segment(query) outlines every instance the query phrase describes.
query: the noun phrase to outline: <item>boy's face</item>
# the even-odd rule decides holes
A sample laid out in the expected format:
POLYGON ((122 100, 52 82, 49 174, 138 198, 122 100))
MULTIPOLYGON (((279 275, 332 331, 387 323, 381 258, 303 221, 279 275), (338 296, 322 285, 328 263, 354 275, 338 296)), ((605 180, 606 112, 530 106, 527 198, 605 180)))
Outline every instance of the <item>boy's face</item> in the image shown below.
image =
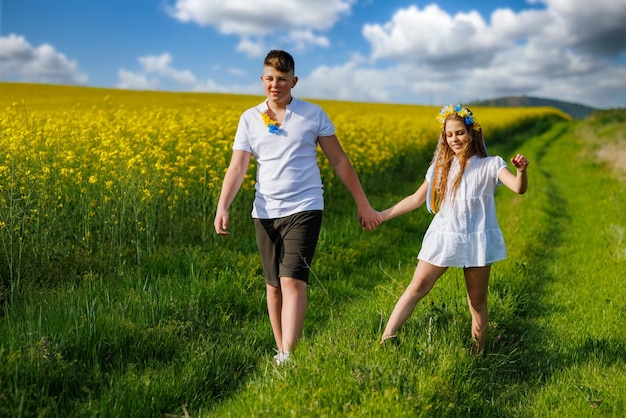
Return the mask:
POLYGON ((293 72, 283 73, 270 66, 265 66, 261 78, 266 96, 270 100, 278 104, 287 105, 291 100, 291 89, 296 85, 298 78, 294 76, 293 72))

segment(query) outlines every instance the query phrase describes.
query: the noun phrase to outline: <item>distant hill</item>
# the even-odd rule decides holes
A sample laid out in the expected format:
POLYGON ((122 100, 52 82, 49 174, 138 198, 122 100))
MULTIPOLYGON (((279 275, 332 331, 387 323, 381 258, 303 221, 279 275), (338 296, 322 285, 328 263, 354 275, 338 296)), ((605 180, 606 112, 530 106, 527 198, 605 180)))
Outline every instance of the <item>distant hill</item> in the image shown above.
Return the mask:
POLYGON ((512 96, 506 97, 477 101, 467 105, 483 106, 506 107, 553 107, 561 110, 576 119, 583 119, 590 115, 593 112, 599 109, 583 105, 550 99, 540 98, 525 96, 512 96))

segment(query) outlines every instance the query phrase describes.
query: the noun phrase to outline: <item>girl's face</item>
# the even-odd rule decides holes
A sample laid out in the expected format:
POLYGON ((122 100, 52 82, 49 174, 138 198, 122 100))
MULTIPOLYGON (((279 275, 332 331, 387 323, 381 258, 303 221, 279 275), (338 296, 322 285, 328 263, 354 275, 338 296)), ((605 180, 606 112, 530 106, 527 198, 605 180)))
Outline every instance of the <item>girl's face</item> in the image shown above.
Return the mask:
POLYGON ((466 127, 465 123, 459 120, 447 120, 445 127, 445 132, 446 140, 448 145, 457 156, 464 150, 471 139, 466 127))
POLYGON ((293 76, 293 72, 285 73, 281 72, 270 66, 265 66, 261 78, 266 96, 270 100, 276 103, 284 104, 285 105, 289 103, 291 99, 291 89, 297 84, 297 77, 293 76))

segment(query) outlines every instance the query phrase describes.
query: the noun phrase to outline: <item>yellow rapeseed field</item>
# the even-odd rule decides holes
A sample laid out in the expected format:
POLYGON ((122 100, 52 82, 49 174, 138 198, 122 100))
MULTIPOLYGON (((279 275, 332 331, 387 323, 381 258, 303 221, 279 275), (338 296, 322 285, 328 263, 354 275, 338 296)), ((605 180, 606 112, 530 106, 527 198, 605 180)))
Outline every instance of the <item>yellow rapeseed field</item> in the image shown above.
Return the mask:
MULTIPOLYGON (((13 276, 19 272, 20 259, 27 253, 42 257, 62 256, 74 253, 121 257, 129 253, 137 258, 159 246, 202 241, 212 232, 212 217, 222 178, 229 161, 232 142, 241 112, 263 100, 262 96, 130 91, 9 83, 0 83, 0 255, 13 276)), ((422 106, 315 101, 323 106, 335 124, 338 136, 360 175, 372 174, 390 167, 407 150, 435 144, 438 134, 437 107, 422 106)), ((485 108, 475 112, 486 133, 524 118, 559 112, 548 108, 503 109, 485 108)), ((243 187, 252 189, 254 171, 250 170, 243 187)), ((330 179, 328 162, 319 159, 326 178, 330 179)))

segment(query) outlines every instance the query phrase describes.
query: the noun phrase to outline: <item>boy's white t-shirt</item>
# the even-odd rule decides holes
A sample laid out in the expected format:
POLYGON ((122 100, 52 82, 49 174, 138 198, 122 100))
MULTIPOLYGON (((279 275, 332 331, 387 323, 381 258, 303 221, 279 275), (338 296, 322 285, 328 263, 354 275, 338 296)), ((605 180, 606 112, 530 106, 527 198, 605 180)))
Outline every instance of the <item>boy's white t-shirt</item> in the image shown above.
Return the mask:
POLYGON ((328 136, 335 134, 334 126, 320 106, 294 98, 287 107, 285 117, 277 133, 270 133, 260 114, 268 110, 267 101, 245 111, 240 118, 234 142, 233 149, 249 152, 254 156, 257 164, 257 170, 252 217, 263 219, 273 219, 287 216, 307 210, 323 210, 323 187, 317 157, 317 143, 319 137, 328 136))

